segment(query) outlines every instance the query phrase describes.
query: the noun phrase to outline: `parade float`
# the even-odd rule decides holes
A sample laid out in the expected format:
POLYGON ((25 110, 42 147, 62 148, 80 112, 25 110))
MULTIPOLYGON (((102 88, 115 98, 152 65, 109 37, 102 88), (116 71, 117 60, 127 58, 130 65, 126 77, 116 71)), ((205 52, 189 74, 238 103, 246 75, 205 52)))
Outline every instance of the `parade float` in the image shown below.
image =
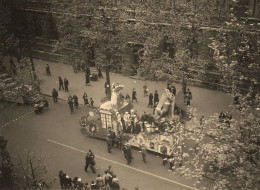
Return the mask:
POLYGON ((169 89, 164 89, 164 91, 161 95, 160 99, 153 116, 146 115, 138 116, 134 109, 130 99, 123 99, 120 91, 125 86, 121 85, 114 85, 112 88, 111 100, 104 103, 98 108, 91 107, 86 115, 81 118, 80 122, 81 132, 88 136, 105 139, 110 130, 114 132, 116 136, 123 135, 124 139, 122 143, 126 142, 135 147, 140 147, 140 145, 145 145, 148 150, 154 152, 159 153, 166 152, 169 156, 172 150, 179 146, 181 141, 183 131, 183 127, 180 121, 180 115, 176 113, 176 107, 175 100, 176 98, 169 89))

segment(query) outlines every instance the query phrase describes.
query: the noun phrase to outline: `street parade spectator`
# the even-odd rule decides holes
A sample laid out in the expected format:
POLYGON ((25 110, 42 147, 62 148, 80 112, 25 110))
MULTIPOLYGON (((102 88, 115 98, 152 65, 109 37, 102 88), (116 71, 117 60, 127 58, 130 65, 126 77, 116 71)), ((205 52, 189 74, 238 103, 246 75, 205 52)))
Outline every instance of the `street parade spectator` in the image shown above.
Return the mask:
POLYGON ((111 189, 112 190, 120 190, 119 179, 115 176, 117 175, 114 175, 112 180, 111 189))
POLYGON ((135 88, 133 88, 132 95, 132 102, 136 101, 137 103, 137 94, 135 88))
POLYGON ((77 73, 78 68, 78 64, 79 63, 75 62, 73 64, 73 69, 74 73, 77 73))
POLYGON ((96 163, 95 162, 95 158, 94 160, 95 156, 91 150, 90 149, 85 158, 86 163, 85 167, 85 171, 87 172, 89 165, 93 173, 97 173, 96 172, 94 167, 96 163))
POLYGON ((103 177, 105 184, 106 187, 110 186, 108 187, 110 187, 112 183, 112 175, 107 172, 109 171, 105 170, 104 173, 103 177))
POLYGON ((87 93, 85 93, 83 94, 84 106, 89 105, 89 103, 87 93))
POLYGON ((74 106, 76 107, 77 110, 78 106, 78 98, 75 94, 73 97, 74 106))
POLYGON ((152 107, 153 105, 153 94, 151 92, 149 95, 149 100, 148 107, 152 107))
POLYGON ((93 181, 91 183, 90 189, 93 190, 98 190, 97 187, 96 183, 93 181))
POLYGON ((66 92, 70 91, 68 90, 69 82, 67 78, 64 78, 64 79, 65 92, 66 92))
POLYGON ((62 189, 66 188, 65 187, 66 175, 62 170, 61 171, 60 169, 59 176, 60 184, 62 189))
POLYGON ((58 91, 54 88, 53 87, 52 95, 54 103, 57 103, 58 99, 58 91))
POLYGON ((73 113, 73 99, 71 95, 69 95, 68 99, 68 103, 70 108, 71 114, 73 113))
POLYGON ((51 76, 50 68, 48 64, 46 66, 46 74, 49 76, 51 76))
POLYGON ((91 97, 90 99, 90 103, 93 108, 94 105, 94 101, 91 97))
POLYGON ((100 188, 102 188, 104 184, 103 177, 102 178, 100 174, 98 174, 96 180, 97 189, 100 190, 102 189, 100 188))
POLYGON ((147 96, 148 96, 148 87, 146 81, 145 84, 143 86, 144 93, 144 97, 147 96))
POLYGON ((59 92, 61 89, 61 87, 64 91, 64 87, 62 78, 60 76, 58 77, 59 81, 59 92))
POLYGON ((99 65, 97 69, 98 69, 98 76, 99 78, 103 78, 103 73, 102 75, 101 67, 99 65))
POLYGON ((185 99, 188 106, 190 106, 190 102, 192 99, 192 94, 189 88, 188 88, 185 95, 185 99))
POLYGON ((72 189, 73 185, 72 180, 68 175, 66 175, 65 182, 65 189, 72 189))
POLYGON ((140 147, 140 151, 142 156, 142 160, 145 164, 146 163, 146 159, 147 151, 145 144, 141 144, 140 147))
POLYGON ((157 90, 155 90, 154 97, 154 104, 159 103, 159 95, 157 90))

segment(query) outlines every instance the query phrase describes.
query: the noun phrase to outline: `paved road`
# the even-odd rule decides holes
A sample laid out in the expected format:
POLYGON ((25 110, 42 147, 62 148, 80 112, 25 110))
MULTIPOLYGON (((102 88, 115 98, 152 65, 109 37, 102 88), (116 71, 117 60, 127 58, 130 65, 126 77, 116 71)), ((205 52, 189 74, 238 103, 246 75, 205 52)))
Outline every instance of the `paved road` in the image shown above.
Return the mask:
MULTIPOLYGON (((13 157, 22 152, 29 150, 35 152, 35 156, 43 155, 49 171, 49 177, 57 177, 59 170, 62 169, 72 177, 77 176, 88 182, 95 179, 96 175, 91 173, 85 173, 83 169, 85 152, 91 148, 96 155, 97 169, 97 173, 103 174, 104 169, 108 166, 112 164, 115 172, 120 180, 121 186, 133 190, 136 185, 143 190, 156 190, 161 189, 165 190, 180 189, 191 189, 192 181, 188 180, 177 175, 168 172, 168 166, 164 167, 160 158, 152 154, 148 154, 148 163, 142 164, 140 153, 136 150, 133 151, 134 160, 132 165, 128 166, 121 153, 118 149, 114 149, 112 154, 108 154, 106 150, 106 145, 105 141, 87 137, 80 133, 79 123, 78 121, 84 113, 84 109, 82 106, 74 113, 70 115, 68 105, 64 100, 56 104, 50 103, 50 109, 39 115, 34 114, 31 107, 24 107, 14 106, 0 112, 1 120, 0 134, 4 136, 8 141, 8 149, 13 157)), ((58 180, 54 185, 54 188, 59 188, 58 180)))

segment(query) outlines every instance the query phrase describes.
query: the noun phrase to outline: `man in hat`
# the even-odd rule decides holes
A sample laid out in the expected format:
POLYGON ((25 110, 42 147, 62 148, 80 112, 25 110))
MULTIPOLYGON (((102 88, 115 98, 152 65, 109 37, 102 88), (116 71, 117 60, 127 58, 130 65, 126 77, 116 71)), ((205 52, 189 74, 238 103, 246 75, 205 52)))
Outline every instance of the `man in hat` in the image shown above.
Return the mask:
POLYGON ((62 78, 60 76, 58 77, 59 83, 59 92, 61 89, 61 87, 64 91, 64 87, 62 78))
POLYGON ((69 95, 68 100, 69 107, 72 115, 73 112, 73 99, 71 95, 69 95))
POLYGON ((58 99, 58 93, 56 89, 54 88, 53 87, 52 95, 54 103, 57 103, 58 99))
POLYGON ((97 173, 95 171, 94 165, 95 167, 95 162, 94 158, 95 156, 91 150, 90 149, 85 158, 86 161, 85 170, 87 172, 88 167, 90 166, 91 169, 93 173, 97 173))
POLYGON ((48 64, 46 66, 46 74, 49 76, 51 76, 50 68, 48 64))
POLYGON ((64 79, 65 92, 66 92, 70 91, 68 89, 69 83, 68 79, 64 78, 64 79))

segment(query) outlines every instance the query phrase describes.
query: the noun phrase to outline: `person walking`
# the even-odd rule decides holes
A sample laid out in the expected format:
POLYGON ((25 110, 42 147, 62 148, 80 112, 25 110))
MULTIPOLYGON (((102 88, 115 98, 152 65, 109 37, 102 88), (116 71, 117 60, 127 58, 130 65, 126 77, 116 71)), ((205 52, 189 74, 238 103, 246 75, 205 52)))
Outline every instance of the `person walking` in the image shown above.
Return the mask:
POLYGON ((90 99, 90 103, 93 108, 94 105, 94 101, 91 97, 90 99))
POLYGON ((75 109, 78 109, 78 98, 75 94, 73 97, 74 106, 77 108, 75 109))
POLYGON ((142 144, 140 147, 140 149, 142 157, 142 161, 145 163, 146 163, 146 159, 147 151, 145 144, 142 144))
POLYGON ((64 79, 65 92, 66 92, 70 91, 68 89, 69 83, 68 79, 64 78, 64 79))
POLYGON ((61 89, 61 87, 64 91, 64 87, 62 78, 60 76, 58 77, 59 83, 59 92, 61 89))
POLYGON ((48 64, 46 66, 46 74, 49 76, 51 76, 50 68, 48 64))
POLYGON ((68 99, 68 103, 70 108, 71 114, 73 113, 73 99, 71 95, 69 95, 68 99))
POLYGON ((52 95, 54 103, 57 103, 58 97, 58 91, 54 88, 53 87, 52 95))
POLYGON ((148 89, 146 81, 145 84, 143 86, 144 93, 144 97, 147 96, 148 96, 148 89))
POLYGON ((83 94, 84 106, 89 105, 89 103, 87 93, 85 93, 83 94))
POLYGON ((155 90, 154 97, 154 104, 158 103, 159 101, 159 95, 157 90, 155 90))
POLYGON ((99 78, 103 78, 102 71, 101 72, 101 68, 102 67, 98 66, 98 76, 99 78))
POLYGON ((190 102, 192 99, 192 94, 189 88, 188 88, 185 95, 185 99, 188 106, 190 106, 190 102))
POLYGON ((94 159, 95 157, 95 156, 91 150, 90 149, 85 158, 86 161, 85 170, 87 172, 88 167, 90 167, 92 171, 92 173, 96 173, 95 168, 94 169, 95 164, 96 164, 94 159))
POLYGON ((135 101, 137 102, 137 94, 135 88, 133 88, 132 95, 132 102, 135 101))
POLYGON ((148 107, 153 107, 153 96, 151 92, 149 95, 149 100, 148 107))

